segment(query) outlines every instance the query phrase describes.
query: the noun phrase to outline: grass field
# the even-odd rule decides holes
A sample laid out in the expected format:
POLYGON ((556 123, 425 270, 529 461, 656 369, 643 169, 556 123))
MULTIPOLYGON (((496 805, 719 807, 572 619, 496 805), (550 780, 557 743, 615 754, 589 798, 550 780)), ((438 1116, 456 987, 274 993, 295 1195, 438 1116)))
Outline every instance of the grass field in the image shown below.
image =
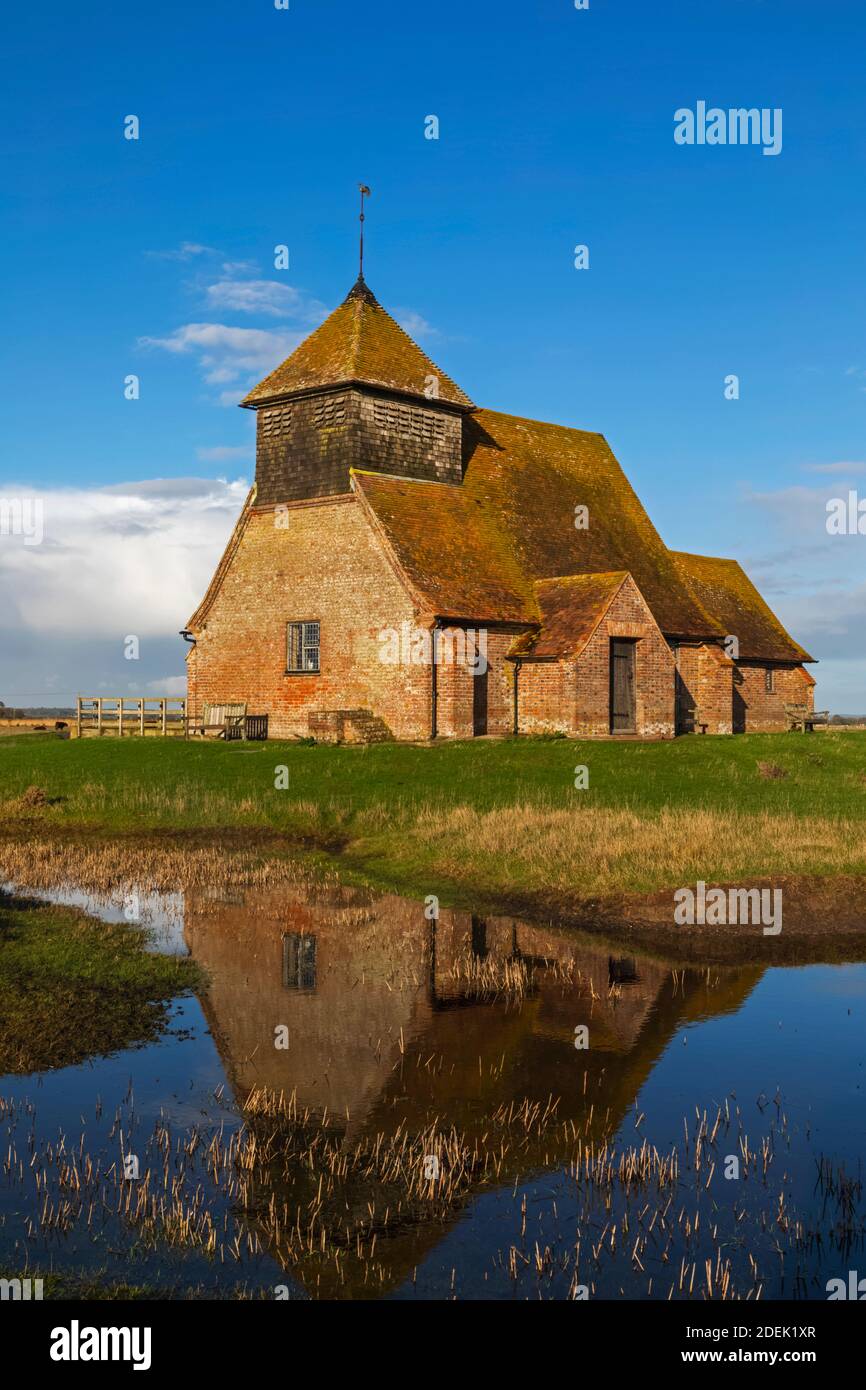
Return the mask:
POLYGON ((347 816, 374 809, 469 806, 481 812, 523 801, 568 809, 579 797, 599 805, 653 812, 666 807, 866 817, 866 731, 809 735, 785 734, 682 738, 671 742, 572 741, 563 739, 482 740, 423 746, 391 744, 339 747, 272 741, 265 743, 102 738, 65 741, 39 735, 11 737, 0 743, 0 795, 7 801, 34 785, 65 801, 56 808, 60 820, 115 828, 190 827, 251 823, 285 830, 307 818, 313 805, 338 824, 347 816), (589 790, 575 793, 574 767, 583 764, 589 771, 589 790), (275 767, 289 767, 289 789, 275 790, 275 767), (762 776, 761 763, 777 767, 787 776, 762 776))
POLYGON ((858 875, 866 872, 866 732, 687 738, 665 743, 626 743, 531 739, 406 746, 338 747, 145 739, 60 740, 43 736, 8 738, 0 743, 0 808, 6 837, 67 835, 86 828, 108 836, 208 832, 254 841, 279 837, 340 854, 343 869, 402 892, 439 892, 452 900, 507 895, 560 901, 623 892, 641 892, 696 880, 731 881, 781 875, 858 875), (575 788, 575 768, 587 767, 588 788, 575 788))

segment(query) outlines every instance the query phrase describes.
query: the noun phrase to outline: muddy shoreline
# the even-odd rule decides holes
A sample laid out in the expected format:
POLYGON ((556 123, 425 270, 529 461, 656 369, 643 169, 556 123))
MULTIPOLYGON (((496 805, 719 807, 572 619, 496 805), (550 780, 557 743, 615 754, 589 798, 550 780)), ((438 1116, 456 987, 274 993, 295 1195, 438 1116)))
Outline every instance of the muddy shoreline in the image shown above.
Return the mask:
MULTIPOLYGON (((672 964, 779 964, 840 963, 866 959, 866 877, 784 877, 753 880, 747 884, 719 883, 712 887, 782 890, 782 930, 767 935, 760 924, 676 925, 674 918, 674 886, 643 894, 630 893, 564 901, 537 893, 498 892, 482 886, 445 881, 425 885, 418 901, 436 888, 442 906, 557 925, 618 950, 630 949, 672 964)), ((230 827, 223 829, 124 831, 112 834, 53 827, 50 838, 44 835, 45 827, 35 816, 30 826, 20 821, 0 832, 0 877, 35 888, 70 882, 95 891, 108 891, 133 880, 154 891, 208 883, 214 886, 289 882, 303 876, 331 878, 379 892, 419 897, 413 885, 395 882, 371 863, 353 860, 349 836, 293 837, 267 830, 230 827)))

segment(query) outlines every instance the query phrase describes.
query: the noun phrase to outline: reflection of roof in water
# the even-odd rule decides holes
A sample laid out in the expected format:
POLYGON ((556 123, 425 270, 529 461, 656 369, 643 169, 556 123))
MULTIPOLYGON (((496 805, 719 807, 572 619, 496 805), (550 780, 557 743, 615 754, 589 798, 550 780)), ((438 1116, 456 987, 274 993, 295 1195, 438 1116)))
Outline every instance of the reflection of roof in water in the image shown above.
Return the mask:
MULTIPOLYGON (((422 905, 394 897, 378 899, 351 889, 313 893, 250 890, 245 905, 220 903, 193 891, 187 896, 186 939, 193 955, 211 979, 203 1004, 239 1105, 255 1086, 295 1095, 299 1109, 331 1117, 353 1143, 404 1126, 416 1134, 436 1119, 477 1139, 497 1106, 559 1097, 557 1118, 584 1124, 590 1104, 594 1106, 591 1136, 618 1126, 678 1026, 688 1018, 738 1007, 762 973, 757 967, 730 972, 709 986, 704 972, 679 972, 643 959, 613 961, 606 949, 590 949, 566 932, 501 918, 483 919, 443 909, 436 927, 425 920, 422 905), (589 1050, 575 1050, 575 1028, 584 1023, 589 1031, 589 1050), (507 978, 518 989, 509 997, 488 992, 507 978), (275 1028, 288 1028, 288 1050, 274 1047, 275 1028)), ((441 1221, 388 1235, 387 1256, 394 1287, 442 1237, 441 1221)), ((542 1166, 569 1162, 575 1140, 556 1127, 535 1144, 530 1136, 504 1175, 506 1182, 542 1166)), ((351 1293, 351 1282, 325 1288, 325 1268, 319 1265, 320 1293, 343 1297, 351 1293)))

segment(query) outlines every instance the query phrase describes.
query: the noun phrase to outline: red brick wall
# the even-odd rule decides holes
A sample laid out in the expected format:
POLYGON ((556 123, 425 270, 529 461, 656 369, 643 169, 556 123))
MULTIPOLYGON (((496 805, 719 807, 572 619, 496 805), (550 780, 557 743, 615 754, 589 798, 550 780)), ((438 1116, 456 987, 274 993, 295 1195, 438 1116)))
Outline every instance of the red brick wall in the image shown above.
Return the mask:
POLYGON ((190 708, 198 715, 204 702, 245 700, 250 712, 270 715, 270 736, 307 735, 309 710, 366 709, 383 718, 394 737, 408 739, 426 738, 430 727, 430 666, 383 663, 379 632, 415 621, 412 603, 354 497, 291 505, 281 511, 254 510, 191 653, 188 664, 190 708), (286 675, 286 623, 303 619, 321 621, 320 675, 286 675))
POLYGON ((522 662, 517 675, 519 732, 525 734, 552 732, 577 733, 574 725, 575 709, 575 671, 573 662, 522 662))
POLYGON ((814 709, 814 685, 802 666, 773 666, 774 691, 766 692, 765 685, 766 663, 737 662, 734 690, 735 727, 738 731, 753 732, 760 731, 769 732, 786 730, 787 722, 784 707, 786 703, 807 705, 810 709, 814 709))
POLYGON ((678 653, 678 671, 680 683, 680 693, 678 717, 678 732, 695 732, 695 711, 709 734, 729 734, 733 731, 734 715, 734 664, 720 646, 708 643, 690 645, 680 643, 678 653))
POLYGON ((577 663, 577 726, 583 734, 606 735, 610 730, 610 643, 613 638, 637 638, 635 664, 636 706, 636 732, 643 737, 672 737, 674 733, 675 666, 670 648, 658 628, 636 584, 629 577, 617 595, 577 663))
POLYGON ((614 599, 577 661, 535 663, 523 662, 519 675, 519 728, 524 733, 558 731, 583 736, 607 736, 610 732, 610 643, 613 638, 635 638, 636 733, 643 737, 673 737, 674 729, 675 666, 673 656, 634 581, 629 577, 614 599))
MULTIPOLYGON (((515 631, 486 630, 487 656, 487 677, 473 675, 466 665, 441 661, 437 669, 437 735, 443 737, 468 738, 473 736, 473 682, 486 679, 487 733, 505 735, 513 733, 513 664, 504 659, 514 640, 515 631)), ((444 652, 445 633, 438 638, 440 652, 444 652)))
MULTIPOLYGON (((271 736, 307 735, 310 711, 368 710, 381 719, 395 738, 414 740, 430 736, 431 666, 403 661, 383 662, 382 630, 429 624, 430 617, 420 619, 384 548, 352 496, 254 510, 188 657, 190 713, 200 716, 204 702, 246 701, 250 713, 268 713, 271 736), (303 619, 321 622, 321 672, 315 676, 286 674, 286 623, 303 619)), ((519 672, 519 728, 522 733, 561 731, 571 735, 606 736, 609 732, 610 640, 616 637, 636 639, 636 730, 642 737, 670 737, 675 730, 675 661, 634 582, 628 578, 577 661, 522 663, 519 672)), ((765 664, 740 662, 734 665, 717 645, 680 645, 678 654, 682 712, 697 708, 710 733, 785 729, 785 703, 813 703, 813 687, 803 667, 775 667, 775 691, 764 690, 765 664)), ((437 732, 442 738, 473 736, 473 675, 466 663, 440 663, 437 674, 437 732)), ((505 659, 515 632, 487 629, 487 731, 495 735, 512 733, 514 666, 505 659)))

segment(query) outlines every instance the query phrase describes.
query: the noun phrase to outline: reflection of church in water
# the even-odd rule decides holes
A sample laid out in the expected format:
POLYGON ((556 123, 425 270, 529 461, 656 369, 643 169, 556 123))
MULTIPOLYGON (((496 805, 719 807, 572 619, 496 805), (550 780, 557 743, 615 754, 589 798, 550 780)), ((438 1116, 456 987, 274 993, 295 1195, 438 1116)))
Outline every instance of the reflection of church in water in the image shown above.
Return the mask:
MULTIPOLYGON (((498 1109, 555 1102, 556 1124, 524 1132, 505 1150, 498 1173, 506 1187, 540 1172, 567 1167, 575 1156, 575 1133, 592 1140, 617 1128, 676 1029, 696 1018, 738 1007, 762 973, 754 967, 730 972, 675 972, 660 962, 614 956, 601 946, 556 929, 444 909, 435 923, 426 920, 421 903, 333 888, 301 891, 291 888, 237 894, 231 902, 200 892, 186 897, 185 938, 193 956, 208 972, 210 983, 202 1003, 239 1107, 256 1086, 295 1096, 298 1110, 326 1117, 329 1131, 348 1144, 377 1144, 379 1135, 419 1134, 434 1123, 484 1147, 498 1109), (526 987, 515 992, 490 992, 497 981, 519 979, 526 987), (588 1028, 588 1048, 576 1049, 576 1030, 588 1028), (274 1047, 277 1029, 287 1029, 288 1048, 274 1047)), ((428 1257, 434 1270, 440 1244, 461 1216, 460 1204, 437 1217, 391 1224, 375 1249, 383 1269, 379 1295, 405 1286, 428 1257)), ((349 1254, 344 1262, 286 1259, 264 1220, 257 1232, 291 1278, 317 1298, 371 1297, 366 1266, 349 1254)), ((317 1201, 316 1178, 302 1165, 292 1181, 271 1176, 258 1193, 258 1210, 269 1210, 273 1200, 291 1214, 317 1201)), ((365 1226, 375 1188, 338 1188, 331 1200, 337 1220, 365 1226)))
POLYGON ((614 1124, 624 1115, 675 1029, 690 1020, 736 1007, 759 979, 760 970, 674 972, 662 962, 621 957, 560 929, 442 909, 438 922, 426 921, 421 903, 338 888, 251 890, 229 902, 199 891, 187 894, 185 936, 193 956, 211 976, 204 1006, 239 1105, 256 1085, 296 1094, 299 1108, 346 1118, 349 1133, 377 1132, 403 1120, 420 1128, 436 1115, 465 1128, 500 1103, 560 1097, 559 1117, 578 1118, 589 1101, 614 1124), (529 982, 518 996, 483 985, 516 976, 529 982), (588 1029, 589 1048, 575 1049, 575 1030, 582 1024, 588 1029), (275 1048, 275 1029, 288 1030, 288 1048, 275 1048))

